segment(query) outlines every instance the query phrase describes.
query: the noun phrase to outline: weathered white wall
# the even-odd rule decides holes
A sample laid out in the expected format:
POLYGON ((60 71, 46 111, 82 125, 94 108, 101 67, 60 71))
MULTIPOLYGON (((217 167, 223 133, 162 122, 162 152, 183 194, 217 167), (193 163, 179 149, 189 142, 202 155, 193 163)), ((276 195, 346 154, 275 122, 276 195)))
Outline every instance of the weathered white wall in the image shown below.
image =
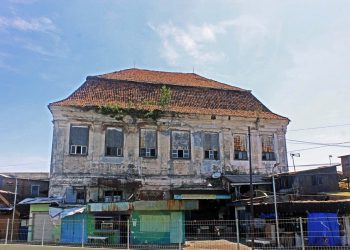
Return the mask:
MULTIPOLYGON (((64 195, 66 186, 77 186, 82 185, 96 187, 98 177, 119 177, 124 180, 130 163, 135 166, 143 183, 142 189, 149 190, 169 190, 170 186, 177 187, 186 184, 201 184, 215 171, 234 171, 248 174, 249 168, 249 161, 240 161, 234 160, 233 136, 236 133, 247 133, 249 125, 251 127, 252 157, 252 165, 255 173, 265 174, 270 173, 273 166, 276 162, 280 163, 279 168, 283 171, 288 171, 285 136, 287 121, 261 119, 257 125, 256 119, 221 116, 217 116, 215 120, 211 120, 211 115, 179 115, 160 118, 157 122, 150 120, 136 120, 126 116, 122 122, 108 116, 91 111, 84 111, 80 109, 54 106, 51 110, 53 117, 53 134, 51 172, 50 194, 64 195), (191 160, 181 159, 175 160, 170 158, 170 130, 185 130, 191 132, 191 160), (89 144, 87 156, 73 156, 69 154, 69 134, 71 125, 89 125, 89 144), (155 128, 158 132, 158 148, 157 159, 139 157, 139 128, 155 128), (123 157, 105 157, 105 131, 106 127, 121 127, 124 132, 124 142, 123 157), (202 132, 218 132, 220 145, 219 160, 205 160, 202 142, 202 132), (262 161, 260 134, 274 134, 276 161, 262 161)), ((94 197, 95 193, 89 196, 94 197)))

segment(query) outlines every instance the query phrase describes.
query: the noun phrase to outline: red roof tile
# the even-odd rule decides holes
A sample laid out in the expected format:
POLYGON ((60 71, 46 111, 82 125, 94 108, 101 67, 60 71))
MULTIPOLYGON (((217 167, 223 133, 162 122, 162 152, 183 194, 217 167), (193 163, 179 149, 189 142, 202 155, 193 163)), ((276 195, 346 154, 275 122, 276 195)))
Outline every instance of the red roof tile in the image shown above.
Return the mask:
POLYGON ((131 69, 93 77, 88 77, 85 83, 66 99, 50 104, 54 106, 92 107, 110 105, 117 105, 122 108, 133 106, 148 110, 159 109, 158 103, 161 93, 161 86, 166 85, 171 89, 171 101, 166 110, 173 112, 214 115, 223 115, 243 117, 258 117, 268 119, 276 119, 289 120, 286 118, 273 113, 258 100, 248 91, 218 82, 193 74, 173 73, 135 69, 131 69), (154 80, 150 77, 155 75, 154 80))
POLYGON ((244 91, 243 89, 213 80, 209 79, 193 73, 185 73, 169 72, 155 71, 133 68, 135 69, 128 69, 105 74, 97 76, 97 77, 105 79, 109 79, 125 81, 129 81, 145 83, 159 84, 164 85, 164 84, 171 85, 184 86, 201 87, 205 87, 218 89, 235 90, 239 91, 240 90, 244 91))

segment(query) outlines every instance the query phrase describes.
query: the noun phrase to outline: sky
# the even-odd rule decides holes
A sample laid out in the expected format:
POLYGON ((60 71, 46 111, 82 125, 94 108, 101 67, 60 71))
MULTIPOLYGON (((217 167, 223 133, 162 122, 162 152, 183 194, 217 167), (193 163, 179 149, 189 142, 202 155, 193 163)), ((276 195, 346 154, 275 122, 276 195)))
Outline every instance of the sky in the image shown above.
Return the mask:
POLYGON ((194 72, 200 75, 249 90, 272 111, 290 119, 287 135, 287 153, 300 153, 300 157, 294 157, 295 165, 329 164, 339 162, 338 156, 350 154, 349 75, 350 63, 350 0, 279 0, 251 1, 247 0, 183 1, 79 0, 46 1, 34 0, 1 0, 0 6, 0 172, 17 171, 49 171, 52 134, 52 117, 47 107, 49 103, 66 97, 82 84, 87 76, 105 73, 134 67, 155 70, 183 72, 194 72), (331 146, 319 145, 343 143, 331 146), (297 141, 310 142, 317 144, 301 143, 297 141))

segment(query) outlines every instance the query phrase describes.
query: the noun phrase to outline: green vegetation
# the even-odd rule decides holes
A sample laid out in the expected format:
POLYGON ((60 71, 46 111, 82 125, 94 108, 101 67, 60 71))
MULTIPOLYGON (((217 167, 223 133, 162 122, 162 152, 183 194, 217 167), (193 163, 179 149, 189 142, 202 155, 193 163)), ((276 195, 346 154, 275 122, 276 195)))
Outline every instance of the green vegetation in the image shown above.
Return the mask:
POLYGON ((145 101, 140 104, 136 104, 132 102, 128 102, 127 108, 118 107, 120 106, 113 104, 101 106, 100 105, 97 109, 98 112, 104 115, 108 115, 113 118, 117 120, 122 120, 124 116, 128 115, 133 118, 137 118, 152 119, 156 121, 166 110, 171 101, 171 91, 169 87, 163 85, 160 90, 160 94, 158 102, 145 101), (160 109, 147 110, 147 106, 151 105, 158 106, 160 109))

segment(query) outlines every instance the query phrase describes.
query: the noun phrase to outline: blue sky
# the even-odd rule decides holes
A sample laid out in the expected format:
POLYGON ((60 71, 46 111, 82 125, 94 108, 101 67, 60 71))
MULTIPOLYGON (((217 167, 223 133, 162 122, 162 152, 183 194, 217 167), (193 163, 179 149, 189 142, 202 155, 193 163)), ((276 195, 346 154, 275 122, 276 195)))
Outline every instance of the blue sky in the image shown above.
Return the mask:
MULTIPOLYGON (((78 1, 2 0, 0 4, 0 118, 0 171, 49 171, 52 131, 51 116, 46 106, 51 102, 64 98, 81 85, 87 76, 134 67, 168 71, 195 72, 207 77, 248 89, 273 111, 291 118, 287 139, 326 143, 350 142, 350 125, 320 129, 292 131, 297 129, 350 123, 348 99, 349 95, 350 21, 350 2, 345 0, 259 1, 240 0, 232 1, 130 1, 84 0, 78 1)), ((332 162, 338 161, 337 156, 350 153, 350 144, 342 144, 344 147, 326 147, 300 151, 301 157, 294 159, 297 165, 329 162, 328 155, 333 155, 332 162)), ((290 141, 287 146, 289 151, 314 147, 316 145, 300 144, 290 141)))

